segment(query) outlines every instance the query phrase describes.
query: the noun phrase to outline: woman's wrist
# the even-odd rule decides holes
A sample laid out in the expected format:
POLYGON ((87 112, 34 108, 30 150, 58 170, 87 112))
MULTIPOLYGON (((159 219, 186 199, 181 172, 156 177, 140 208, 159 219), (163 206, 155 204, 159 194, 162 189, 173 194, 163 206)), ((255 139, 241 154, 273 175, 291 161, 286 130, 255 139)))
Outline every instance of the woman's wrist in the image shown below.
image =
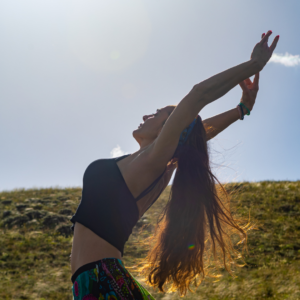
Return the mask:
MULTIPOLYGON (((248 112, 246 108, 242 106, 241 107, 243 110, 245 116, 248 112)), ((250 107, 249 110, 251 111, 250 107)))
POLYGON ((260 71, 261 65, 255 57, 241 64, 226 70, 211 77, 195 85, 196 89, 192 89, 197 93, 195 93, 204 106, 212 102, 226 94, 230 90, 242 81, 254 75, 260 71))
POLYGON ((236 111, 238 111, 238 115, 240 120, 243 120, 243 116, 240 105, 237 105, 236 107, 236 111))
POLYGON ((248 61, 250 62, 252 66, 255 71, 254 72, 255 74, 259 72, 264 68, 265 64, 262 62, 257 60, 259 59, 255 58, 252 58, 248 61))

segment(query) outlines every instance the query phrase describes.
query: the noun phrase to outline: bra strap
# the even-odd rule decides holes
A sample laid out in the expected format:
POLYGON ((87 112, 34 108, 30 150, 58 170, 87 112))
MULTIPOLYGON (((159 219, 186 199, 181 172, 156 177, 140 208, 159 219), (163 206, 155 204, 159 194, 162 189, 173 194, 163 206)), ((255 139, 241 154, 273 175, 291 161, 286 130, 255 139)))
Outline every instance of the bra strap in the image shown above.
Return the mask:
POLYGON ((161 178, 164 174, 166 170, 166 168, 163 173, 145 190, 136 198, 136 202, 151 191, 154 187, 156 184, 161 178))

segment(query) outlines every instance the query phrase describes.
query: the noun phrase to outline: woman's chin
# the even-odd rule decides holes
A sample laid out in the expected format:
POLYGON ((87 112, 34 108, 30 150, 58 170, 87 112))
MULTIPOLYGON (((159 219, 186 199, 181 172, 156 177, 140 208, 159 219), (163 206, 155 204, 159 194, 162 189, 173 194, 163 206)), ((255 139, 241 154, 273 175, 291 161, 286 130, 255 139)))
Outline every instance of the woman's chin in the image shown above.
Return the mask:
POLYGON ((140 128, 136 128, 138 129, 134 129, 132 133, 135 134, 139 133, 140 132, 140 128))

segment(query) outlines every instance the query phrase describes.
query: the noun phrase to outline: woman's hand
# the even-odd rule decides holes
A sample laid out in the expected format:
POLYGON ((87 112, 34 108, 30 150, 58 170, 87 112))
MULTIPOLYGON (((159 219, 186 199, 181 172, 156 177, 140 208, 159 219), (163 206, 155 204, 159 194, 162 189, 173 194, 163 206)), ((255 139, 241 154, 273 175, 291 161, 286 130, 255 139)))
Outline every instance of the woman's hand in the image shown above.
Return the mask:
MULTIPOLYGON (((256 73, 253 82, 253 84, 250 78, 245 79, 245 80, 238 84, 241 86, 241 87, 243 91, 241 100, 239 101, 242 102, 250 111, 252 110, 255 103, 256 96, 259 89, 258 82, 259 84, 259 73, 256 73)), ((243 106, 244 114, 248 113, 247 112, 247 111, 243 106)))
POLYGON ((256 44, 252 52, 251 57, 251 61, 252 59, 257 61, 260 67, 260 70, 262 70, 271 57, 273 52, 276 47, 277 43, 279 39, 279 35, 275 37, 270 47, 268 45, 268 39, 269 37, 272 33, 272 31, 268 31, 266 35, 264 33, 260 42, 256 44))

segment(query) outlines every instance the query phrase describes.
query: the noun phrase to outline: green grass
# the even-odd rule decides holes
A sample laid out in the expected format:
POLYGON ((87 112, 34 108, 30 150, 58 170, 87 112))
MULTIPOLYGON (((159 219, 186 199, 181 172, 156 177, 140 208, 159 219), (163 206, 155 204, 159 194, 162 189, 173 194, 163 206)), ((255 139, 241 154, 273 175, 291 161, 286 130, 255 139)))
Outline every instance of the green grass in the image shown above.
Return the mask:
MULTIPOLYGON (((250 211, 251 221, 256 223, 258 229, 249 231, 248 244, 249 253, 246 257, 247 266, 237 269, 234 279, 223 270, 219 270, 223 276, 216 282, 211 279, 207 279, 199 286, 194 294, 189 292, 184 298, 189 299, 300 299, 300 181, 294 182, 276 182, 266 181, 254 183, 227 184, 226 189, 234 192, 231 204, 236 209, 236 214, 247 219, 250 211)), ((68 209, 74 213, 80 201, 81 189, 48 189, 18 190, 0 193, 0 299, 72 299, 71 282, 71 272, 69 258, 71 252, 72 236, 65 236, 58 232, 60 227, 59 222, 71 226, 71 222, 66 221, 70 216, 61 217, 57 224, 46 224, 42 218, 29 222, 25 220, 23 225, 6 226, 8 220, 21 220, 30 211, 41 211, 47 215, 59 214, 64 209, 68 209), (10 211, 10 217, 7 212, 3 218, 3 211, 10 211), (27 207, 17 206, 15 204, 26 204, 27 207), (12 200, 11 204, 4 204, 8 200, 12 200)), ((130 268, 141 262, 146 257, 148 246, 142 241, 151 235, 158 216, 168 199, 170 187, 167 187, 163 194, 145 215, 144 221, 147 225, 140 232, 136 226, 128 242, 125 246, 124 257, 124 264, 137 279, 141 277, 135 270, 130 268)), ((180 299, 178 293, 162 294, 146 286, 156 299, 180 299)))

